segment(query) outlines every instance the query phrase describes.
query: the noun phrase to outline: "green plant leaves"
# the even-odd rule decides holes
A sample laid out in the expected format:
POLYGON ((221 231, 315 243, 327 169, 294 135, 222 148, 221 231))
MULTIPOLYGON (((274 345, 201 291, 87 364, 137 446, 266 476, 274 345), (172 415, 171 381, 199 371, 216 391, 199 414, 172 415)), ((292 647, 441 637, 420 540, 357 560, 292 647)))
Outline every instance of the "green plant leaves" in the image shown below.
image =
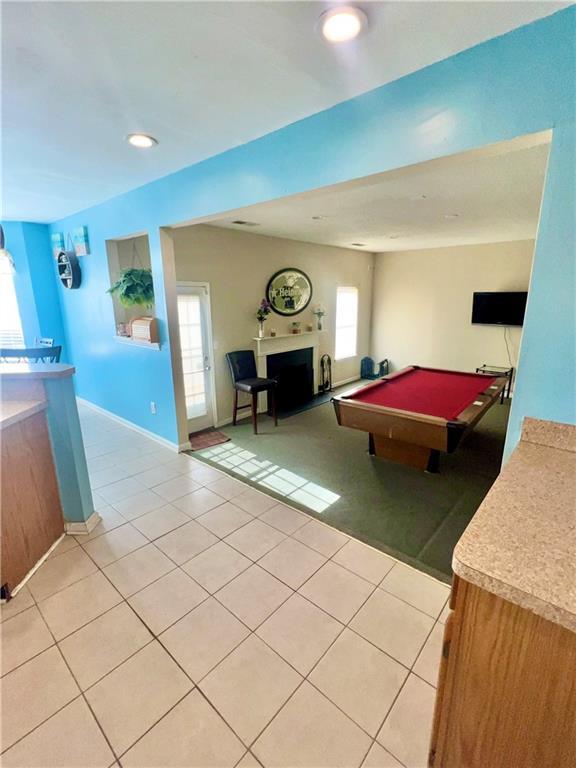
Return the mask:
POLYGON ((130 268, 123 271, 119 280, 114 283, 107 292, 116 295, 121 305, 125 307, 139 306, 146 307, 151 307, 154 303, 154 294, 152 274, 151 269, 146 269, 130 268))

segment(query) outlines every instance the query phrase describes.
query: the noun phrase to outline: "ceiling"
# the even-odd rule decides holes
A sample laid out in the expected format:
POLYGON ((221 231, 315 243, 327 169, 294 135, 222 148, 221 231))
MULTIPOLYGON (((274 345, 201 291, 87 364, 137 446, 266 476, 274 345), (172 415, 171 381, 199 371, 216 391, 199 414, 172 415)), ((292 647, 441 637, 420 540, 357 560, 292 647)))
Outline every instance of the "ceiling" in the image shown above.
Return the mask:
POLYGON ((548 154, 550 134, 547 132, 365 178, 360 180, 237 210, 220 219, 209 221, 209 225, 260 234, 374 252, 395 251, 531 239, 535 239, 548 154), (238 219, 258 226, 234 225, 238 219))
POLYGON ((50 221, 92 205, 269 132, 571 4, 563 2, 364 2, 370 21, 368 32, 351 45, 331 46, 320 38, 314 26, 327 2, 268 2, 2 2, 3 218, 50 221), (148 132, 159 139, 160 145, 149 151, 136 150, 123 140, 128 132, 148 132))

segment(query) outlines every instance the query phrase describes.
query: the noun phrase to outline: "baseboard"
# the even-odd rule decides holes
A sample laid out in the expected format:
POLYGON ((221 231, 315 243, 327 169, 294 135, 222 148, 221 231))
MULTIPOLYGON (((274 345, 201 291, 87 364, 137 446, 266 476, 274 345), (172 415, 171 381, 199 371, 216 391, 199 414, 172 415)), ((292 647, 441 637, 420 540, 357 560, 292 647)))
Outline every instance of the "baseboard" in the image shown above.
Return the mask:
POLYGON ((361 376, 360 378, 358 375, 342 380, 333 383, 332 386, 333 389, 337 387, 343 386, 347 384, 356 382, 361 381, 361 376))
POLYGON ((94 511, 86 521, 78 522, 65 522, 65 532, 69 535, 77 535, 90 534, 101 520, 101 518, 98 512, 94 511))
MULTIPOLYGON (((11 597, 15 596, 37 571, 40 567, 48 558, 60 543, 66 534, 64 532, 36 563, 15 588, 10 591, 11 597)), ((4 603, 7 601, 1 601, 4 603)))
POLYGON ((77 402, 121 424, 126 427, 135 431, 171 450, 178 452, 185 449, 177 444, 165 439, 150 431, 143 428, 128 420, 121 417, 114 413, 80 397, 76 397, 77 402))

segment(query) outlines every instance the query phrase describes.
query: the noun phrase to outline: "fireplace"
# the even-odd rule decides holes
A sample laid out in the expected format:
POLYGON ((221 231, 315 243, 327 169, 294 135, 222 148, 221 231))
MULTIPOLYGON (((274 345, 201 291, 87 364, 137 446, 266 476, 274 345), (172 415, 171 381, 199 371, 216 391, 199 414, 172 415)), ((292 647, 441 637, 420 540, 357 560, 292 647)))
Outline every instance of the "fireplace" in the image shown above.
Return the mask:
POLYGON ((313 348, 304 348, 267 355, 266 360, 266 374, 268 378, 274 378, 278 381, 277 390, 277 408, 279 412, 290 410, 309 402, 314 396, 313 348))

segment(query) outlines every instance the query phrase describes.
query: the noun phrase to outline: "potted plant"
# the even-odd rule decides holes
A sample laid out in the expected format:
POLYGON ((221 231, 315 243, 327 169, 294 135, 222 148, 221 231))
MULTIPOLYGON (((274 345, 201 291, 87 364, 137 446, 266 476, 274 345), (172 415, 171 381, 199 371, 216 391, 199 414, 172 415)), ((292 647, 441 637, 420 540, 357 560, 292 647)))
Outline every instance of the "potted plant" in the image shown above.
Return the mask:
POLYGON ((121 276, 110 288, 107 292, 116 296, 122 306, 128 308, 136 306, 150 308, 154 303, 154 292, 152 274, 151 269, 133 268, 122 270, 121 276))
POLYGON ((267 299, 263 298, 257 310, 256 315, 259 323, 259 327, 258 338, 264 338, 264 323, 271 311, 271 304, 267 299))

